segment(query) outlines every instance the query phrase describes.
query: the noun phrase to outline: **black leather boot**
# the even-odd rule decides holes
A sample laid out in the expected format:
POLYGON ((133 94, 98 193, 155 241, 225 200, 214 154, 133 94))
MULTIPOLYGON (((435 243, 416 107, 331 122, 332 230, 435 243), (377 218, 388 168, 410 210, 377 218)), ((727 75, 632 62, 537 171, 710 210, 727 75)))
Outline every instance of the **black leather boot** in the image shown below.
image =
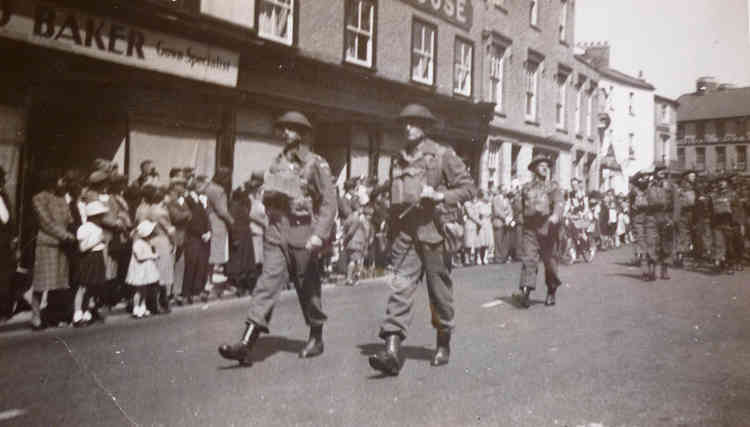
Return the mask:
POLYGON ((531 305, 530 298, 531 289, 527 286, 523 286, 521 289, 520 301, 519 302, 521 307, 524 308, 528 309, 531 305))
POLYGON ((660 276, 662 280, 670 280, 671 278, 668 273, 668 267, 666 263, 662 263, 661 266, 661 274, 660 276))
POLYGON ((158 302, 159 314, 167 314, 171 313, 170 303, 166 287, 164 286, 159 286, 158 302))
POLYGON ((450 354, 450 340, 451 336, 449 332, 442 332, 438 331, 437 335, 437 339, 436 350, 431 361, 431 366, 441 366, 446 364, 449 362, 450 354))
POLYGON ((251 364, 250 354, 253 346, 260 334, 259 327, 254 323, 250 322, 247 326, 240 342, 231 345, 227 344, 221 345, 218 349, 221 356, 226 359, 239 361, 242 364, 251 364))
POLYGON ((311 358, 319 355, 323 353, 324 347, 322 337, 322 325, 320 326, 311 326, 310 331, 309 338, 304 348, 298 354, 300 358, 311 358))
POLYGON ((385 349, 374 356, 369 357, 369 363, 372 368, 381 372, 387 375, 397 376, 398 375, 403 364, 403 361, 401 357, 401 337, 397 334, 391 334, 386 337, 385 349))

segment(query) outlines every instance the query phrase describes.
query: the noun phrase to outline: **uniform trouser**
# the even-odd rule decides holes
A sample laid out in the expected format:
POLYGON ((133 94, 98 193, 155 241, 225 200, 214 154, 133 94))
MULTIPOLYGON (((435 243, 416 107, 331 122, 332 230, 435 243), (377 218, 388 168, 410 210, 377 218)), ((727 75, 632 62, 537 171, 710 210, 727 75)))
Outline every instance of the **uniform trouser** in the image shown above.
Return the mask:
POLYGON ((500 261, 504 261, 508 256, 509 250, 509 246, 508 242, 510 235, 510 228, 506 228, 507 227, 503 226, 493 228, 494 233, 495 255, 495 260, 500 261))
POLYGON ((635 239, 635 245, 638 255, 645 255, 647 252, 647 247, 645 231, 645 213, 638 213, 633 216, 631 223, 633 232, 635 239))
POLYGON ((268 332, 269 324, 273 309, 280 293, 290 281, 294 284, 305 321, 308 326, 322 326, 328 318, 322 310, 321 283, 320 271, 317 259, 317 254, 302 248, 293 248, 283 249, 280 245, 264 242, 264 260, 262 272, 253 291, 246 321, 256 324, 263 332, 268 332))
POLYGON ((695 238, 696 252, 697 256, 703 257, 707 257, 712 250, 713 240, 712 230, 708 221, 697 221, 695 225, 695 238))
POLYGON ((379 335, 382 339, 391 334, 401 335, 402 340, 406 338, 408 329, 413 320, 414 312, 415 291, 421 278, 425 277, 432 316, 432 324, 437 330, 450 333, 454 327, 453 288, 449 266, 449 260, 442 243, 431 244, 417 241, 402 232, 394 241, 392 245, 393 274, 390 278, 390 285, 391 291, 387 301, 386 316, 381 326, 379 335))
POLYGON ((644 229, 646 238, 647 248, 646 252, 651 262, 658 263, 670 263, 674 244, 674 236, 673 227, 669 226, 665 214, 649 215, 648 213, 645 217, 644 229))
POLYGON ((522 267, 520 279, 520 287, 526 287, 532 290, 536 288, 536 283, 538 271, 538 264, 541 258, 545 268, 545 282, 549 292, 553 292, 560 286, 561 281, 558 275, 558 261, 555 253, 558 236, 556 227, 549 226, 548 234, 541 234, 538 229, 524 227, 521 248, 521 257, 522 267))
POLYGON ((733 244, 734 236, 733 237, 734 230, 731 224, 722 224, 713 227, 713 256, 716 261, 732 261, 735 257, 735 248, 733 244))
POLYGON ((693 241, 693 230, 694 228, 692 218, 692 212, 681 212, 679 217, 677 220, 677 251, 684 254, 690 252, 693 241))
POLYGON ((732 238, 733 246, 733 259, 735 263, 739 263, 743 262, 745 251, 745 238, 741 232, 741 228, 740 224, 735 223, 733 226, 732 238))

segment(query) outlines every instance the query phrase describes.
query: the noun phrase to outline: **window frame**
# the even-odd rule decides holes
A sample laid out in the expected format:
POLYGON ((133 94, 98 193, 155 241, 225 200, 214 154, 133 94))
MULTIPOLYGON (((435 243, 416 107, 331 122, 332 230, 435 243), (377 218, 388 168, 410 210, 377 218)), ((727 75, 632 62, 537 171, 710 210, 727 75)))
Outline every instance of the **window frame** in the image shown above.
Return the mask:
MULTIPOLYGON (((344 23, 343 28, 344 38, 342 58, 344 63, 367 69, 375 69, 376 63, 376 57, 377 47, 376 43, 377 39, 376 35, 378 19, 378 0, 344 0, 345 4, 344 23), (350 36, 357 37, 353 34, 362 34, 364 31, 360 29, 350 29, 347 19, 354 3, 360 4, 363 3, 368 3, 372 6, 370 32, 369 62, 348 56, 348 41, 350 36)), ((362 18, 358 13, 358 19, 362 18)))
POLYGON ((635 116, 634 105, 635 92, 632 92, 632 90, 629 94, 629 100, 628 111, 631 116, 635 116))
POLYGON ((696 147, 696 169, 701 170, 705 170, 706 168, 706 148, 704 147, 696 147), (702 155, 702 162, 699 162, 699 153, 703 154, 702 155))
POLYGON ((716 162, 716 169, 719 171, 723 171, 727 170, 727 153, 726 146, 715 146, 716 162), (723 161, 720 161, 720 157, 723 157, 723 161))
POLYGON ((562 5, 561 10, 560 20, 558 30, 560 43, 567 44, 568 39, 567 34, 568 28, 567 28, 569 0, 561 0, 562 5))
POLYGON ((586 110, 587 108, 586 123, 586 135, 589 139, 593 136, 594 116, 593 105, 595 89, 592 88, 591 90, 587 91, 587 105, 586 110))
POLYGON ((567 128, 567 97, 568 93, 567 88, 572 71, 559 65, 555 80, 557 85, 557 95, 556 93, 557 100, 555 113, 556 117, 555 123, 558 130, 563 130, 567 128))
POLYGON ((277 4, 285 0, 258 0, 256 4, 256 22, 257 34, 259 38, 285 46, 292 47, 297 44, 298 6, 298 0, 289 0, 291 4, 289 8, 290 11, 291 25, 289 26, 290 36, 285 39, 272 34, 267 34, 263 32, 260 24, 263 7, 267 2, 277 6, 287 6, 277 4))
POLYGON ((736 163, 736 167, 741 171, 746 171, 748 166, 747 161, 747 145, 736 145, 735 148, 736 159, 737 159, 736 163), (740 153, 742 153, 743 160, 740 160, 740 153))
POLYGON ((530 0, 529 7, 529 25, 534 28, 539 29, 539 16, 540 0, 530 0))
POLYGON ((716 139, 719 141, 723 140, 726 135, 727 135, 726 130, 726 124, 724 120, 718 119, 714 121, 714 127, 716 139))
POLYGON ((453 78, 453 94, 459 96, 470 98, 473 96, 474 90, 473 78, 474 72, 474 43, 469 39, 456 35, 455 38, 454 43, 453 78), (457 90, 456 83, 457 72, 459 65, 456 60, 456 51, 459 44, 462 44, 469 47, 471 51, 470 54, 470 59, 468 67, 469 75, 469 89, 467 93, 457 90))
POLYGON ((686 165, 686 152, 684 147, 678 147, 677 150, 677 156, 678 164, 681 169, 685 169, 686 165))
POLYGON ((584 88, 585 82, 581 82, 580 76, 579 79, 579 83, 576 87, 576 94, 574 116, 574 131, 576 135, 582 135, 583 111, 584 88))
POLYGON ((430 87, 436 87, 436 75, 438 43, 438 26, 435 24, 415 16, 412 19, 411 39, 410 58, 410 69, 409 71, 410 81, 422 85, 430 87), (415 77, 414 71, 415 63, 414 33, 417 23, 425 28, 432 29, 434 36, 432 39, 432 49, 431 58, 432 66, 431 81, 429 82, 415 77))
POLYGON ((705 123, 701 121, 695 123, 695 139, 698 140, 705 140, 705 123))
POLYGON ((539 98, 540 92, 540 74, 544 61, 544 57, 536 52, 529 50, 527 58, 524 64, 524 93, 524 116, 527 121, 537 123, 539 112, 539 108, 540 102, 539 98), (535 64, 534 72, 530 71, 531 64, 535 64), (528 90, 533 88, 533 92, 528 90))

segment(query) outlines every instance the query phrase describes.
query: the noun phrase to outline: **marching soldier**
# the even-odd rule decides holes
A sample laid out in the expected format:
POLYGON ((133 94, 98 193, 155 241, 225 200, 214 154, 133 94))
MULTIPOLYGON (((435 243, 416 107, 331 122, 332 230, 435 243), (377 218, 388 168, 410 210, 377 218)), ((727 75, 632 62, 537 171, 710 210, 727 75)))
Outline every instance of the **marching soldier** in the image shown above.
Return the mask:
POLYGON ((695 233, 694 238, 695 254, 696 258, 705 259, 711 259, 712 253, 712 239, 711 219, 713 210, 712 201, 710 195, 710 183, 705 179, 697 181, 696 187, 696 200, 694 210, 694 215, 695 233))
POLYGON ((284 150, 272 163, 267 172, 264 183, 264 202, 269 218, 269 224, 264 237, 264 260, 261 275, 253 291, 244 332, 240 341, 232 345, 221 345, 218 350, 222 357, 242 363, 250 363, 250 353, 260 333, 268 333, 271 315, 279 293, 290 281, 294 283, 306 324, 310 327, 309 339, 298 355, 302 359, 320 355, 323 351, 322 329, 327 318, 322 308, 320 271, 318 260, 319 252, 325 240, 329 238, 333 226, 337 208, 336 192, 327 161, 312 152, 305 134, 313 128, 304 114, 292 111, 282 115, 275 123, 285 143, 284 150))
POLYGON ((426 135, 427 128, 435 123, 435 116, 423 105, 411 104, 402 109, 399 118, 405 131, 406 145, 397 158, 392 171, 391 190, 392 235, 393 239, 391 254, 393 273, 390 279, 391 292, 388 298, 385 319, 381 325, 379 336, 385 340, 385 349, 368 359, 372 368, 388 375, 398 375, 404 362, 400 348, 413 318, 414 295, 420 278, 425 277, 432 314, 432 324, 437 330, 437 347, 431 362, 432 367, 448 364, 450 353, 450 339, 454 324, 453 289, 450 273, 450 258, 445 247, 452 239, 447 235, 451 231, 439 220, 446 217, 443 206, 453 207, 471 199, 475 193, 474 184, 464 164, 453 150, 437 144, 426 135))
POLYGON ((693 231, 695 227, 694 218, 696 199, 696 193, 695 186, 696 174, 694 170, 687 170, 683 172, 680 186, 676 189, 677 197, 677 215, 676 219, 677 243, 677 251, 674 263, 675 267, 684 267, 684 255, 691 251, 693 231))
POLYGON ((631 209, 631 224, 635 241, 635 261, 637 266, 645 269, 642 276, 645 278, 647 274, 647 263, 644 258, 647 252, 646 238, 644 228, 646 211, 648 204, 646 195, 646 191, 650 177, 650 173, 638 172, 631 178, 632 184, 629 198, 631 209))
POLYGON ((734 175, 731 181, 733 189, 734 196, 732 200, 732 213, 733 219, 732 230, 732 241, 734 253, 733 263, 735 271, 740 271, 744 270, 745 234, 746 233, 745 226, 747 219, 747 213, 746 209, 747 201, 747 195, 744 190, 738 175, 734 175))
POLYGON ((655 281, 657 263, 660 267, 660 279, 669 280, 668 263, 672 253, 674 236, 674 218, 675 204, 674 189, 668 178, 668 171, 665 165, 658 165, 655 169, 654 174, 655 178, 647 189, 647 196, 648 204, 645 217, 644 228, 646 237, 648 261, 648 269, 645 279, 649 281, 655 281))
POLYGON ((733 274, 732 263, 734 259, 733 230, 733 222, 732 201, 736 197, 729 187, 729 177, 724 174, 716 178, 715 183, 716 187, 712 196, 712 202, 713 212, 712 217, 713 239, 713 254, 715 266, 719 272, 724 272, 727 274, 733 274))
POLYGON ((523 224, 522 251, 522 269, 520 279, 520 305, 524 308, 530 308, 530 294, 535 288, 540 257, 545 267, 545 280, 547 287, 546 306, 555 306, 555 296, 557 288, 562 284, 558 276, 556 256, 555 252, 558 235, 558 226, 564 207, 564 201, 562 193, 555 183, 551 182, 551 160, 545 156, 536 155, 527 168, 534 174, 531 182, 524 185, 521 191, 523 224))

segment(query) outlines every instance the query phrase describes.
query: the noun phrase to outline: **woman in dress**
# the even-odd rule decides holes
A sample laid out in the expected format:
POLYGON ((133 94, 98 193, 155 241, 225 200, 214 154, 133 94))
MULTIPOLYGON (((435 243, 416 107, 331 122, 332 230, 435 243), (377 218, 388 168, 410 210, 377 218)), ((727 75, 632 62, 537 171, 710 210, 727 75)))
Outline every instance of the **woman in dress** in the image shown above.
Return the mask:
POLYGON ((492 212, 491 205, 488 198, 488 193, 483 190, 479 190, 479 196, 476 202, 476 209, 479 220, 479 226, 477 242, 477 264, 488 264, 488 249, 494 246, 492 220, 492 212))
POLYGON ((476 199, 466 201, 463 206, 464 210, 464 265, 473 265, 476 261, 475 257, 478 240, 478 234, 480 222, 476 205, 477 199, 476 199))
POLYGON ((168 292, 174 280, 174 243, 175 229, 170 221, 169 213, 165 205, 165 191, 151 185, 147 185, 142 188, 143 201, 135 213, 136 222, 150 221, 156 224, 154 236, 149 240, 158 256, 156 262, 159 273, 159 285, 157 291, 156 304, 152 305, 158 313, 167 313, 171 312, 168 299, 168 292))

